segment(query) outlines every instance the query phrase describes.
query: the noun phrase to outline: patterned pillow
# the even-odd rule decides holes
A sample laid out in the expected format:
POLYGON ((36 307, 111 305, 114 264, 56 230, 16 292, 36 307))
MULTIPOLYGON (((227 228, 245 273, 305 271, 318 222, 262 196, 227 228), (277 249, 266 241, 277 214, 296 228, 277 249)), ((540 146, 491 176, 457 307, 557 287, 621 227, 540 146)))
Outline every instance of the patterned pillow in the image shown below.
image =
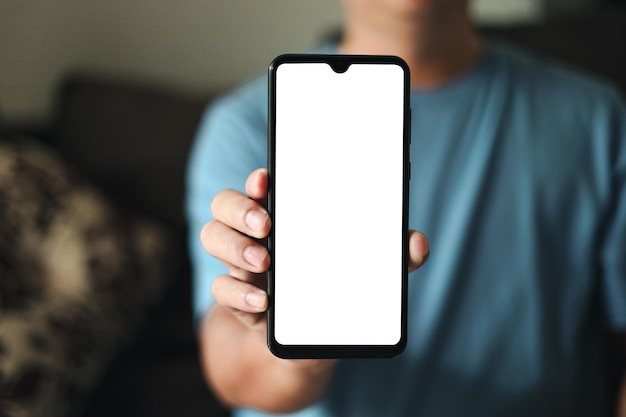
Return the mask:
POLYGON ((131 216, 115 207, 101 194, 64 165, 58 156, 34 142, 0 142, 0 416, 69 416, 78 414, 106 367, 137 330, 150 308, 163 292, 176 260, 170 259, 169 240, 161 227, 145 219, 131 216))

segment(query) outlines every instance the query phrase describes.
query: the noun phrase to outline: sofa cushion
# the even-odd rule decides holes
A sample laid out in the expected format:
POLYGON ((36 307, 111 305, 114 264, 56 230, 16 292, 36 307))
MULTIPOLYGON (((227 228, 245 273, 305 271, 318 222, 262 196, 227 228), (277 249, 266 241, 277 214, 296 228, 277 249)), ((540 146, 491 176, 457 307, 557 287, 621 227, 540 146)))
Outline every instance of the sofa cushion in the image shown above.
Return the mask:
POLYGON ((10 416, 73 416, 80 412, 95 385, 115 356, 129 343, 152 307, 163 294, 175 263, 166 233, 156 223, 120 210, 78 174, 66 166, 57 155, 33 141, 0 141, 0 309, 0 414, 10 416))

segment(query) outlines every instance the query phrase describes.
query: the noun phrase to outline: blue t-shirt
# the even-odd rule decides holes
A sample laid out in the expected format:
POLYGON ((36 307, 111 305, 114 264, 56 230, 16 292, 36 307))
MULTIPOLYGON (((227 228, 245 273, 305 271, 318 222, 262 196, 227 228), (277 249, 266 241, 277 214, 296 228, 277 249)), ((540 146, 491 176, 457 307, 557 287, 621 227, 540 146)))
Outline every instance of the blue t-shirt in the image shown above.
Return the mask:
MULTIPOLYGON (((490 43, 484 56, 474 68, 441 88, 411 92, 412 121, 410 227, 424 232, 429 238, 431 254, 427 264, 410 276, 408 345, 404 353, 391 360, 344 360, 339 364, 326 397, 298 415, 355 417, 380 416, 609 416, 611 407, 605 353, 605 333, 626 331, 626 110, 617 93, 606 85, 533 56, 510 45, 490 43)), ((191 252, 195 273, 194 299, 197 317, 201 317, 212 303, 210 288, 212 279, 227 269, 204 252, 198 237, 202 225, 211 218, 210 203, 215 194, 226 187, 242 190, 249 172, 267 164, 267 81, 264 75, 215 102, 208 110, 198 134, 189 165, 188 211, 191 230, 191 252)), ((245 409, 236 411, 236 416, 258 416, 264 413, 245 409)), ((325 46, 316 52, 335 52, 334 46, 325 46)))

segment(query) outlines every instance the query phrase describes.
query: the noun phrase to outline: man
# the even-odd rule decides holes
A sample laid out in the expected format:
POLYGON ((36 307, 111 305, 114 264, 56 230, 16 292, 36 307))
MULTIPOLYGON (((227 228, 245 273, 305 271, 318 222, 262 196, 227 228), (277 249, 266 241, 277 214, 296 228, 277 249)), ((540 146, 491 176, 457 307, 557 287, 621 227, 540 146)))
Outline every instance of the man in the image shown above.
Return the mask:
MULTIPOLYGON (((483 41, 471 27, 466 0, 344 0, 344 36, 338 44, 323 45, 315 53, 388 54, 401 56, 411 68, 412 145, 411 154, 410 226, 425 233, 410 232, 411 269, 419 268, 431 252, 430 260, 409 281, 409 340, 405 353, 391 360, 280 360, 271 355, 265 344, 265 272, 271 260, 261 242, 272 226, 263 205, 267 190, 266 155, 267 82, 262 76, 217 102, 206 115, 190 160, 188 204, 196 282, 195 299, 204 372, 218 396, 240 416, 295 412, 303 416, 553 416, 558 415, 609 416, 615 407, 605 354, 610 340, 623 342, 626 324, 626 117, 623 103, 610 88, 568 70, 549 65, 514 47, 483 41)), ((311 253, 311 264, 321 254, 311 253)), ((306 222, 303 218, 303 240, 306 236, 306 222)))

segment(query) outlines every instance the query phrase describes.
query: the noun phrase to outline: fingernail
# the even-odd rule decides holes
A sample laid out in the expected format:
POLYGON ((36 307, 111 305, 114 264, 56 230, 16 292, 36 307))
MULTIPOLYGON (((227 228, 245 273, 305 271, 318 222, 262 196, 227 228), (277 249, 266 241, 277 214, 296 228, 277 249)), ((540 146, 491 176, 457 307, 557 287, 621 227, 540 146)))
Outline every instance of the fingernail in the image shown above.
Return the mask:
POLYGON ((243 254, 244 259, 251 264, 255 266, 260 266, 263 261, 267 255, 267 253, 265 249, 255 246, 249 246, 244 249, 243 254))
POLYGON ((259 210, 250 210, 245 216, 245 221, 248 227, 249 227, 253 230, 259 231, 263 229, 268 220, 268 216, 267 212, 259 210))
POLYGON ((265 307, 266 303, 266 297, 265 293, 260 292, 256 291, 252 291, 254 292, 250 292, 246 293, 245 298, 246 302, 251 306, 259 309, 263 309, 265 307))

